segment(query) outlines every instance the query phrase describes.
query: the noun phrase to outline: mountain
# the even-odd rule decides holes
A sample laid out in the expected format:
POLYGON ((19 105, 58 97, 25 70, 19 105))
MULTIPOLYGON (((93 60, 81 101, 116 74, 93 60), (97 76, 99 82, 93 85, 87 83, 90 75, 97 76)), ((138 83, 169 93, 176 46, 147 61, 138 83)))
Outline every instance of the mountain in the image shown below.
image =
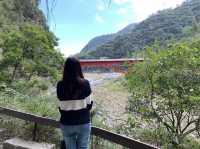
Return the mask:
MULTIPOLYGON (((48 30, 48 28, 45 17, 43 13, 39 8, 39 6, 40 0, 0 0, 0 45, 1 46, 2 42, 5 37, 3 37, 3 34, 9 34, 7 33, 13 30, 20 30, 22 24, 28 23, 32 24, 36 24, 47 30, 48 30)), ((2 56, 2 50, 0 46, 0 60, 1 60, 2 56)))
POLYGON ((83 52, 87 51, 91 51, 96 50, 96 49, 98 46, 103 44, 114 39, 115 35, 116 34, 108 34, 110 35, 106 35, 98 36, 89 41, 88 44, 80 51, 85 51, 83 52))
POLYGON ((24 22, 29 22, 33 24, 37 24, 43 26, 43 27, 47 27, 46 20, 44 15, 40 9, 38 8, 39 6, 40 0, 0 0, 0 27, 2 30, 2 27, 9 26, 9 27, 13 25, 18 26, 24 22))
POLYGON ((123 35, 130 33, 131 33, 131 32, 135 27, 137 24, 138 23, 133 23, 126 26, 126 27, 116 33, 116 36, 123 35))
POLYGON ((120 58, 129 56, 129 54, 135 51, 141 50, 157 41, 162 45, 164 45, 168 42, 172 40, 179 40, 185 37, 185 31, 189 28, 193 27, 195 24, 200 23, 200 0, 186 0, 183 4, 174 9, 168 9, 160 11, 141 22, 137 24, 125 34, 116 34, 113 39, 95 46, 96 47, 91 50, 86 51, 82 50, 79 55, 80 58, 99 58, 103 57, 114 58, 120 58))
MULTIPOLYGON (((5 37, 3 37, 3 34, 7 34, 12 30, 19 30, 23 23, 27 23, 36 24, 46 29, 48 28, 45 17, 41 10, 40 11, 39 6, 40 0, 0 0, 0 45, 1 46, 2 42, 5 37)), ((0 47, 0 61, 2 58, 2 48, 0 47)))
POLYGON ((63 64, 64 59, 61 53, 55 48, 58 44, 56 36, 51 32, 49 28, 44 14, 39 8, 40 0, 0 0, 0 71, 0 83, 4 82, 7 84, 14 83, 19 80, 19 81, 23 80, 29 82, 32 78, 39 77, 48 77, 50 81, 57 80, 60 72, 59 71, 63 64))
POLYGON ((95 51, 97 48, 98 47, 106 43, 107 42, 114 40, 114 38, 120 35, 124 35, 130 33, 133 28, 134 30, 134 28, 136 24, 134 23, 132 24, 130 24, 123 29, 116 33, 105 35, 100 36, 96 37, 89 41, 87 45, 81 50, 82 52, 95 51))

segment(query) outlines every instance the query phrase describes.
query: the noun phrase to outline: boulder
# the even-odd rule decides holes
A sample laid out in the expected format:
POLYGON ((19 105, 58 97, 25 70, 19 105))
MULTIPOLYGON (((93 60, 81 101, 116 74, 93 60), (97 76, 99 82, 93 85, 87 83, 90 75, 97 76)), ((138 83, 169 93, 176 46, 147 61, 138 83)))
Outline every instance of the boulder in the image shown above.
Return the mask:
POLYGON ((6 129, 0 128, 0 137, 4 135, 5 135, 6 131, 6 129))
MULTIPOLYGON (((7 130, 2 128, 0 128, 0 146, 5 139, 6 141, 7 131, 7 130)), ((0 148, 1 149, 1 146, 0 148)))

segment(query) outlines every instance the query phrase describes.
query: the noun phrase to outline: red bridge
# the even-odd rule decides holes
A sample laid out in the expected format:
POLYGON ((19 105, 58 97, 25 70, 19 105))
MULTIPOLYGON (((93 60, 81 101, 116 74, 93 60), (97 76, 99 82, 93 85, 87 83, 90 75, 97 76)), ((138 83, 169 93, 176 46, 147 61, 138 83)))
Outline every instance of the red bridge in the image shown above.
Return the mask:
POLYGON ((126 68, 132 64, 136 64, 135 63, 143 61, 143 59, 81 59, 80 62, 83 69, 92 68, 103 68, 110 69, 114 72, 126 72, 127 70, 126 68))

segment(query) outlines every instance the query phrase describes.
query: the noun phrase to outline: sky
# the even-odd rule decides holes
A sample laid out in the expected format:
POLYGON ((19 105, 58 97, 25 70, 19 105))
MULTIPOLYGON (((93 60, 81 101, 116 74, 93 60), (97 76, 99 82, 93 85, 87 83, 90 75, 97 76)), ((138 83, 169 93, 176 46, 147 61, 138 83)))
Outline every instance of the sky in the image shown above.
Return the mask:
MULTIPOLYGON (((93 38, 100 35, 114 33, 122 29, 131 23, 136 23, 142 21, 151 15, 156 13, 157 11, 169 8, 174 8, 182 3, 185 0, 109 0, 91 0, 49 0, 49 7, 50 11, 48 21, 51 31, 55 33, 59 40, 59 45, 58 47, 60 50, 66 57, 77 53, 93 38)), ((45 2, 47 0, 41 0, 40 9, 46 14, 47 14, 45 2)))

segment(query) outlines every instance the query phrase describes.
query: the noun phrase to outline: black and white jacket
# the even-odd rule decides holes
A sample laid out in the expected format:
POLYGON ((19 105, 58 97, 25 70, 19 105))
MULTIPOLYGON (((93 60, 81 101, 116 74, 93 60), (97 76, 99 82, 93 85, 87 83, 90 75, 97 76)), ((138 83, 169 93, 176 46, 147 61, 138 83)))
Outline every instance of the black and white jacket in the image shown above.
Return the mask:
POLYGON ((83 85, 83 86, 81 89, 81 91, 77 98, 75 99, 68 97, 64 97, 66 96, 64 87, 64 83, 63 81, 59 81, 57 85, 57 97, 59 100, 59 110, 61 115, 60 122, 61 124, 66 125, 74 125, 85 124, 90 122, 90 111, 92 107, 93 101, 92 101, 90 96, 91 94, 91 88, 88 80, 85 79, 83 85))

